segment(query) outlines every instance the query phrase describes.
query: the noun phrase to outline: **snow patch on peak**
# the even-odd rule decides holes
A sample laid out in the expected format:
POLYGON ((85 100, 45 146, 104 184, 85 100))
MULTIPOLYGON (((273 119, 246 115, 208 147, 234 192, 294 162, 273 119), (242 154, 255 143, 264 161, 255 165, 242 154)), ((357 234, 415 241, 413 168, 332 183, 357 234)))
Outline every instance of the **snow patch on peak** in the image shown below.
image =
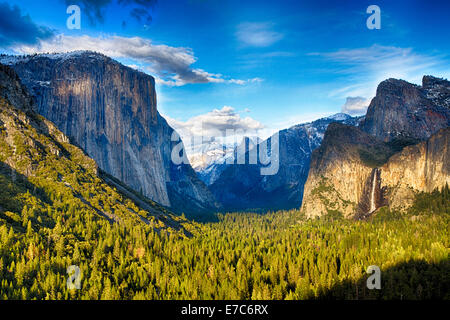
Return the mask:
POLYGON ((50 59, 55 60, 60 60, 64 61, 73 58, 84 56, 91 58, 108 58, 102 54, 91 51, 79 50, 75 51, 61 53, 42 53, 26 55, 0 55, 0 63, 8 65, 14 65, 20 63, 26 63, 31 60, 35 58, 41 58, 41 57, 50 59))
POLYGON ((351 116, 345 113, 337 113, 328 117, 325 118, 328 119, 334 120, 338 121, 342 121, 350 119, 348 118, 352 118, 351 116))

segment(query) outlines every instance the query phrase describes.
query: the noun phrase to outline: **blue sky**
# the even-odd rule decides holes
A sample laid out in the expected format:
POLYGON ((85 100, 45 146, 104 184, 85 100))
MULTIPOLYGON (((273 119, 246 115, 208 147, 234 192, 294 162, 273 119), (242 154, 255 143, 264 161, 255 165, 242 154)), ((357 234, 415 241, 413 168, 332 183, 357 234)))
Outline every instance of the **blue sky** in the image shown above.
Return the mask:
POLYGON ((419 84, 423 73, 450 78, 450 27, 448 21, 450 1, 345 1, 306 1, 200 0, 168 1, 142 0, 4 1, 0 0, 0 44, 2 53, 19 53, 95 49, 156 77, 159 110, 175 126, 187 126, 199 119, 209 119, 213 122, 222 121, 271 130, 280 129, 344 110, 355 114, 362 113, 374 94, 378 83, 389 77, 401 78, 419 84), (69 30, 66 26, 66 9, 71 3, 81 6, 81 30, 69 30), (366 27, 367 7, 374 4, 381 8, 381 29, 370 30, 366 27))

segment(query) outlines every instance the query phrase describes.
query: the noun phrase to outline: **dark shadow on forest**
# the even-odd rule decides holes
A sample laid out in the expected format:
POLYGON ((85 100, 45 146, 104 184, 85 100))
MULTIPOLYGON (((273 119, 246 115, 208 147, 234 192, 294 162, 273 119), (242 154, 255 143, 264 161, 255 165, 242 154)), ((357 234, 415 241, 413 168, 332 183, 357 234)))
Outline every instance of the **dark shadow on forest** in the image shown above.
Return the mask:
POLYGON ((5 214, 8 211, 15 212, 20 214, 25 204, 20 201, 12 201, 10 200, 19 194, 27 191, 38 198, 43 202, 51 205, 52 202, 45 190, 29 181, 28 177, 22 174, 7 164, 0 161, 0 175, 6 179, 6 185, 1 185, 2 190, 0 190, 0 216, 10 223, 17 230, 15 231, 25 232, 25 228, 21 224, 5 214), (14 190, 14 186, 20 189, 19 191, 14 190), (8 185, 12 183, 11 187, 8 185))
POLYGON ((371 290, 367 288, 367 280, 371 274, 365 274, 357 282, 349 281, 345 281, 335 286, 328 290, 321 292, 318 299, 333 300, 345 299, 348 300, 443 300, 450 300, 450 258, 436 263, 428 263, 423 260, 414 260, 398 264, 385 270, 381 270, 381 289, 373 289, 371 290))

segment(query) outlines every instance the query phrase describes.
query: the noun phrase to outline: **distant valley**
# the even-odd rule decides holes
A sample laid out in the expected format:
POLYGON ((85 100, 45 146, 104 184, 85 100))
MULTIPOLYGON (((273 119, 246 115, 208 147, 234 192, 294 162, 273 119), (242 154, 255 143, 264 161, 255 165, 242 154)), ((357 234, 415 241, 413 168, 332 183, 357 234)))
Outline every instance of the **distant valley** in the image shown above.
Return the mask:
MULTIPOLYGON (((174 144, 171 139, 173 130, 157 111, 154 81, 152 77, 123 66, 108 57, 91 52, 73 52, 75 53, 26 56, 21 57, 1 56, 0 62, 9 64, 16 72, 35 102, 35 111, 54 122, 59 129, 96 161, 101 169, 143 195, 179 214, 183 212, 190 216, 207 217, 219 211, 262 211, 301 208, 310 216, 322 215, 331 210, 337 210, 347 216, 368 214, 373 192, 377 196, 376 207, 385 205, 403 207, 405 202, 411 202, 414 192, 425 191, 430 192, 434 188, 441 188, 449 181, 447 131, 441 131, 442 138, 432 140, 435 154, 423 154, 427 161, 419 165, 428 167, 423 177, 415 179, 435 180, 430 174, 439 175, 439 182, 432 184, 410 185, 415 191, 408 192, 397 185, 406 178, 402 176, 394 177, 388 161, 390 157, 406 157, 405 152, 413 152, 413 146, 429 139, 450 124, 450 87, 448 81, 428 76, 423 77, 423 87, 410 84, 402 80, 389 79, 380 84, 365 116, 357 117, 340 114, 297 125, 278 132, 279 167, 275 175, 260 175, 261 163, 252 164, 248 161, 242 164, 236 162, 237 151, 243 150, 247 160, 252 149, 259 151, 261 141, 246 138, 234 149, 217 142, 206 143, 187 153, 195 170, 188 164, 175 164, 170 159, 174 144), (338 183, 336 179, 342 179, 339 191, 325 187, 338 183), (353 169, 346 174, 344 166, 353 169), (352 173, 359 175, 348 180, 352 173)), ((398 170, 406 169, 397 161, 398 170)))

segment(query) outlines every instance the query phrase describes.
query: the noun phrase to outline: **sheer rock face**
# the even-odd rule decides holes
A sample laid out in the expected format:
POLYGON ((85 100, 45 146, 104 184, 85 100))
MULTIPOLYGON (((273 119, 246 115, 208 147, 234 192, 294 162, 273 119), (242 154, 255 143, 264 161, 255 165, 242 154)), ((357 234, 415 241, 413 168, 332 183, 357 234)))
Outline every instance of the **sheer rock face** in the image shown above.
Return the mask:
POLYGON ((365 190, 365 182, 371 179, 372 167, 365 165, 360 155, 360 150, 364 150, 367 146, 378 146, 382 147, 377 139, 367 134, 355 127, 334 123, 328 126, 322 145, 318 149, 313 152, 309 174, 306 182, 305 187, 302 209, 308 217, 320 216, 333 211, 340 211, 347 217, 353 215, 356 210, 365 190))
POLYGON ((415 145, 406 147, 399 153, 392 156, 387 163, 380 168, 381 173, 380 177, 381 183, 381 188, 385 188, 389 190, 388 197, 390 206, 397 208, 404 208, 411 204, 414 199, 414 191, 432 192, 435 188, 441 188, 447 184, 450 185, 450 127, 442 129, 427 140, 415 145))
POLYGON ((196 176, 190 165, 175 165, 171 160, 172 145, 171 138, 173 130, 158 113, 154 81, 153 77, 124 66, 108 57, 93 52, 76 52, 67 54, 38 55, 13 59, 6 59, 16 71, 24 84, 34 97, 37 107, 36 111, 56 124, 71 140, 82 148, 94 159, 102 169, 153 200, 180 212, 205 212, 216 208, 214 199, 206 187, 196 176), (185 200, 180 206, 180 198, 185 200))
MULTIPOLYGON (((1 178, 0 189, 1 198, 0 205, 0 214, 8 210, 13 216, 17 213, 19 217, 23 203, 21 193, 27 190, 33 199, 31 205, 38 210, 47 210, 46 206, 54 206, 50 195, 62 194, 63 202, 77 208, 82 208, 83 213, 90 212, 111 222, 136 221, 153 226, 156 232, 166 229, 181 231, 188 236, 192 235, 182 226, 183 219, 176 217, 165 208, 131 191, 120 182, 114 181, 98 170, 97 163, 78 147, 70 144, 69 138, 47 119, 33 111, 35 108, 32 97, 21 83, 19 78, 12 68, 0 63, 0 174, 1 178), (106 204, 111 209, 105 210, 106 204)), ((36 228, 43 222, 35 219, 32 225, 36 228)), ((48 221, 44 220, 44 225, 48 225, 48 221)))
POLYGON ((402 80, 392 79, 385 80, 379 84, 376 95, 369 105, 365 119, 360 126, 364 131, 385 141, 390 141, 404 138, 420 140, 425 140, 440 129, 450 126, 450 82, 446 80, 441 79, 430 76, 424 76, 422 86, 415 85, 402 80))
POLYGON ((304 199, 302 209, 307 216, 311 217, 320 216, 333 211, 340 211, 346 217, 364 218, 373 213, 372 204, 375 209, 385 205, 395 209, 407 209, 413 202, 416 192, 430 192, 437 188, 441 188, 450 183, 450 153, 449 148, 450 128, 441 129, 427 140, 407 147, 391 156, 387 162, 378 167, 374 167, 364 156, 364 150, 383 153, 388 156, 394 152, 389 145, 370 136, 355 128, 339 126, 332 124, 327 131, 322 146, 313 153, 310 172, 305 187, 304 199))
POLYGON ((423 78, 423 86, 419 87, 400 80, 389 79, 381 83, 361 125, 361 130, 357 128, 333 123, 328 127, 322 145, 312 153, 311 166, 305 187, 302 210, 309 217, 319 216, 338 210, 347 217, 365 218, 373 213, 377 208, 387 205, 392 208, 405 209, 412 205, 416 192, 430 192, 437 188, 441 188, 450 183, 449 122, 450 117, 449 108, 450 104, 449 81, 427 76, 423 78))

